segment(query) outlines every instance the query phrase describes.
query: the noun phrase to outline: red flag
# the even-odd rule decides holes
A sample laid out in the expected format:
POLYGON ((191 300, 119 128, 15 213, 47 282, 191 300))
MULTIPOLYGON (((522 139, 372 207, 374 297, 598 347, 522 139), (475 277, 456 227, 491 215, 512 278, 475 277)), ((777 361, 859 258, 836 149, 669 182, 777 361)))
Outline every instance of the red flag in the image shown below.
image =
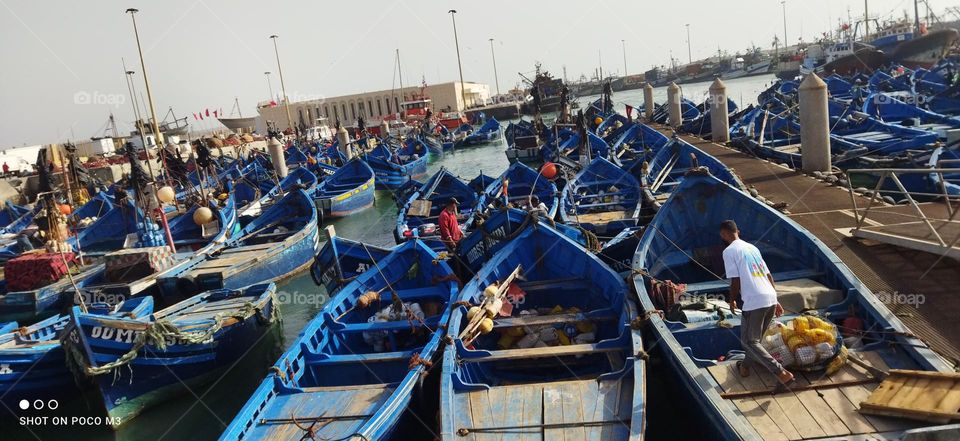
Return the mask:
POLYGON ((193 113, 193 115, 196 121, 197 119, 198 121, 198 117, 196 113, 193 113))
POLYGON ((634 109, 633 107, 629 105, 625 105, 626 115, 628 119, 631 119, 632 117, 632 113, 634 109))
POLYGON ((208 108, 206 110, 206 116, 208 117, 210 116, 210 112, 208 108))
POLYGON ((214 117, 218 117, 218 111, 216 110, 214 110, 213 115, 214 113, 214 117))
POLYGON ((199 115, 200 119, 201 120, 205 119, 203 117, 203 112, 202 111, 199 115))

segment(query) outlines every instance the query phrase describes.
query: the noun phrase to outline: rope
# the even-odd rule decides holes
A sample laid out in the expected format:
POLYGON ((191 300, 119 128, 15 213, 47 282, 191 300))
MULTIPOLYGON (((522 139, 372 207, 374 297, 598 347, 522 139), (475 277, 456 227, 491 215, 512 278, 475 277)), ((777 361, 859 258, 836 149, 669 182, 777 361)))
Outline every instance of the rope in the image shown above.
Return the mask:
POLYGON ((171 337, 179 344, 200 344, 212 338, 218 331, 222 329, 226 318, 235 318, 243 322, 252 316, 256 316, 259 323, 272 323, 280 319, 280 312, 276 305, 275 294, 271 294, 272 311, 270 319, 263 317, 261 309, 255 306, 250 302, 246 302, 237 312, 230 314, 218 314, 214 317, 212 325, 201 331, 184 331, 168 320, 160 319, 152 323, 142 332, 138 334, 130 350, 115 360, 111 362, 97 366, 90 366, 84 359, 75 345, 66 345, 68 349, 67 354, 68 365, 75 365, 78 369, 70 368, 75 372, 81 372, 87 376, 96 376, 110 372, 119 367, 127 365, 139 356, 139 350, 148 345, 152 345, 159 351, 164 351, 167 347, 167 338, 171 337))

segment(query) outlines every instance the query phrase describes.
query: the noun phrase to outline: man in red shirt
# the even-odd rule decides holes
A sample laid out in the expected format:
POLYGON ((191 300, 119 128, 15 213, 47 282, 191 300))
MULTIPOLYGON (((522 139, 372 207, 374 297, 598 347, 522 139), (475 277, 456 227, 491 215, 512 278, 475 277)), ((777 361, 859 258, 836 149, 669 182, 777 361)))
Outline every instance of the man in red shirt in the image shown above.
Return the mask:
POLYGON ((450 251, 454 251, 458 243, 462 237, 462 233, 459 227, 457 208, 459 203, 456 198, 451 197, 444 208, 441 212, 438 220, 441 239, 450 251))

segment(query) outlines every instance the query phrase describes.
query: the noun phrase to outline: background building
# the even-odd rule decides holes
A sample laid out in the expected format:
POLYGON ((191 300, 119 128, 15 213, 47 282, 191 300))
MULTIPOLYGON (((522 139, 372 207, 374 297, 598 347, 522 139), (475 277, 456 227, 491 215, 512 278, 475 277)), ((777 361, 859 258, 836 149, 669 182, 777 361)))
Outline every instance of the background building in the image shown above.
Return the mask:
MULTIPOLYGON (((461 82, 447 82, 423 87, 418 86, 392 90, 384 90, 290 103, 290 110, 293 123, 305 127, 310 127, 317 117, 326 117, 331 125, 339 119, 346 126, 353 126, 361 114, 369 125, 377 123, 385 116, 396 113, 401 102, 417 99, 422 94, 431 99, 431 104, 434 112, 445 111, 462 111, 470 107, 482 106, 489 97, 489 85, 470 82, 464 82, 466 106, 461 99, 461 82)), ((281 102, 278 106, 260 108, 259 113, 264 120, 276 122, 278 127, 286 127, 286 115, 284 106, 281 102)))

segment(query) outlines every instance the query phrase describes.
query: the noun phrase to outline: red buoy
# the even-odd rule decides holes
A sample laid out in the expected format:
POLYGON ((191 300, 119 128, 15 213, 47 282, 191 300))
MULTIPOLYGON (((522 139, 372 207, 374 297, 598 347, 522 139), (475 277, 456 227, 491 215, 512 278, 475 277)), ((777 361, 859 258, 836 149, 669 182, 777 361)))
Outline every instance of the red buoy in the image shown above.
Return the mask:
POLYGON ((541 169, 541 174, 548 179, 554 179, 557 175, 557 168, 555 164, 551 162, 545 162, 541 169))

